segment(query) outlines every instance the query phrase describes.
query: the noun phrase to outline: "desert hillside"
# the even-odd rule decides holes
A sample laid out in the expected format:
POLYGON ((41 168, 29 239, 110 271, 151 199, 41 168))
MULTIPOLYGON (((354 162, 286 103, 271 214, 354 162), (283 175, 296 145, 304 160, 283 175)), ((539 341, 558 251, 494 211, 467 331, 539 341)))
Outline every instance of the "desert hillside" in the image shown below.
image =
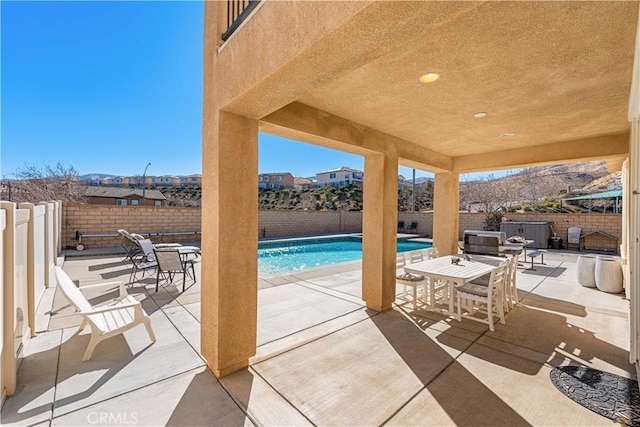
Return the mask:
POLYGON ((461 182, 460 187, 460 200, 462 206, 472 206, 474 210, 485 211, 491 211, 500 208, 527 207, 527 209, 556 211, 561 199, 569 196, 608 191, 621 189, 621 172, 608 173, 605 161, 599 161, 526 168, 517 172, 501 178, 461 182))

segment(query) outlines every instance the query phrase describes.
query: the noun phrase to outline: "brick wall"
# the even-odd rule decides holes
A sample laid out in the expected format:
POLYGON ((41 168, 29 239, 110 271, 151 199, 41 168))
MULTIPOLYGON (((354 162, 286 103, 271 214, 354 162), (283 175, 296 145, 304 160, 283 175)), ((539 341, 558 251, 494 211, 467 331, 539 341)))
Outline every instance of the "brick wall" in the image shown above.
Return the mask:
MULTIPOLYGON (((509 214, 505 215, 510 221, 552 221, 553 230, 559 238, 562 238, 566 248, 567 234, 568 227, 580 227, 583 235, 595 231, 602 231, 614 236, 620 240, 622 235, 622 215, 617 214, 613 214, 591 213, 593 214, 509 214)), ((601 242, 587 242, 592 246, 597 246, 601 242)))
POLYGON ((432 237, 433 219, 433 214, 430 212, 411 212, 403 211, 398 213, 398 221, 404 221, 405 230, 408 230, 412 222, 417 222, 417 230, 418 234, 431 238, 432 237))
MULTIPOLYGON (((63 247, 75 246, 75 232, 79 231, 84 234, 113 234, 119 229, 124 229, 130 232, 139 233, 201 231, 200 223, 201 215, 200 209, 173 207, 96 205, 80 204, 64 204, 63 213, 63 247)), ((83 239, 83 243, 89 247, 95 247, 116 246, 120 244, 120 238, 96 238, 88 237, 83 239)), ((183 242, 197 240, 193 236, 166 236, 164 241, 183 242)), ((154 242, 162 239, 154 238, 154 242)))
POLYGON ((465 230, 484 230, 485 224, 486 214, 482 213, 460 213, 459 220, 459 232, 458 239, 461 240, 463 239, 463 234, 465 230))
MULTIPOLYGON (((78 204, 65 204, 63 210, 63 247, 75 246, 75 230, 85 234, 115 233, 120 228, 136 233, 178 232, 201 231, 201 208, 124 206, 109 206, 78 204)), ((274 237, 309 235, 324 233, 349 233, 362 231, 362 213, 349 211, 279 211, 265 210, 259 212, 259 236, 274 237)), ((595 231, 602 231, 621 239, 621 215, 611 214, 506 214, 507 219, 514 221, 552 221, 554 229, 558 236, 566 241, 568 227, 576 226, 581 227, 583 235, 595 231)), ((433 216, 432 212, 398 212, 398 221, 404 221, 407 229, 412 222, 418 222, 418 234, 432 238, 433 216)), ((464 230, 475 229, 483 229, 486 215, 481 213, 461 213, 459 220, 459 240, 464 230)), ((84 238, 83 243, 90 247, 115 246, 120 243, 120 238, 84 238)), ((166 236, 164 241, 184 242, 196 240, 192 236, 166 236)), ((588 243, 593 246, 605 245, 597 240, 588 243)))
POLYGON ((323 233, 348 233, 361 232, 362 228, 362 216, 361 212, 340 211, 285 211, 263 210, 259 212, 259 237, 277 237, 320 234, 323 233))

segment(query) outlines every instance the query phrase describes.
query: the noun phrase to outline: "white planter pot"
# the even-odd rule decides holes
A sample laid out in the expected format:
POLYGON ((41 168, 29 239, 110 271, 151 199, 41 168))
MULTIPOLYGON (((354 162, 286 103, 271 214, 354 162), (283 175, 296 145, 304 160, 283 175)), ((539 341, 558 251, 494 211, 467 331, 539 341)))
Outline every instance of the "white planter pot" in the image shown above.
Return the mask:
POLYGON ((596 285, 599 290, 610 293, 620 293, 623 289, 623 278, 622 267, 620 261, 614 258, 604 257, 598 257, 596 258, 595 273, 596 285))
POLYGON ((577 279, 579 284, 586 287, 596 288, 595 270, 596 260, 596 255, 582 255, 578 257, 577 266, 577 279))

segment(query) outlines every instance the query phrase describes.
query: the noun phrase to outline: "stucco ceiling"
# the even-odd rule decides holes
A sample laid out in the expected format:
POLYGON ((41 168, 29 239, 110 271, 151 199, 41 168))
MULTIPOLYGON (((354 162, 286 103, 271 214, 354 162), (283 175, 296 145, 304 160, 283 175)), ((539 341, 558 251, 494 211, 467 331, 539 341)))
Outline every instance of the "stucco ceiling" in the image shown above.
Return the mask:
MULTIPOLYGON (((406 17, 389 34, 376 40, 379 45, 378 54, 352 66, 342 74, 309 90, 298 102, 453 157, 628 132, 627 112, 633 60, 638 8, 637 2, 490 2, 472 3, 450 2, 389 2, 376 5, 378 19, 396 19, 401 15, 406 17), (420 74, 436 71, 442 76, 436 82, 425 84, 419 83, 420 74), (475 112, 487 112, 486 118, 474 118, 475 112)), ((365 19, 357 25, 367 24, 365 19)))

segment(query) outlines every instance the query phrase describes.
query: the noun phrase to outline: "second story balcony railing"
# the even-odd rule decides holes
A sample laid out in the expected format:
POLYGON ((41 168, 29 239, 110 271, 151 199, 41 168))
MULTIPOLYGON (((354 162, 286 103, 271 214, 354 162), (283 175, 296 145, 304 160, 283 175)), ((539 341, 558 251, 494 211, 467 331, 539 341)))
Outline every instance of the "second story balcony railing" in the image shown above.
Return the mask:
POLYGON ((227 6, 226 21, 227 29, 222 35, 222 40, 227 40, 238 28, 262 0, 227 0, 227 6))

